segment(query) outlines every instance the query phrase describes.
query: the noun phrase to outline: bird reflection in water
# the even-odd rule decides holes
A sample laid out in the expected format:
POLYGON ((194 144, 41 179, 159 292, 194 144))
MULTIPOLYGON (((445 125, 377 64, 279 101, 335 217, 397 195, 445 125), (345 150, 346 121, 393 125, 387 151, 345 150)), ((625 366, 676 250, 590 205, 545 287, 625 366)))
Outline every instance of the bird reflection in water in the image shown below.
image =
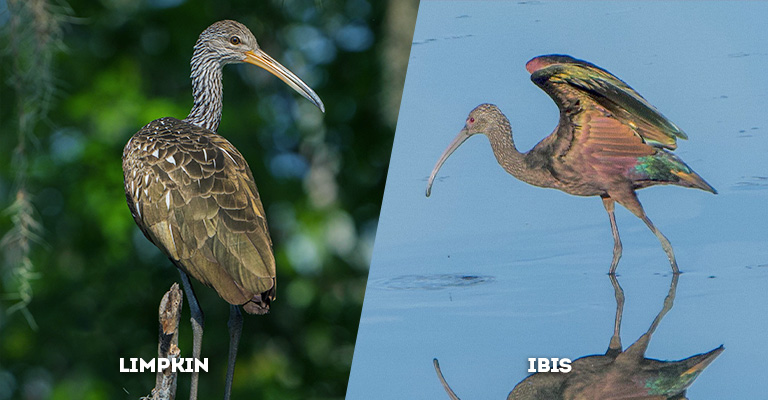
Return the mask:
POLYGON ((519 152, 515 146, 509 121, 496 105, 482 103, 470 112, 464 127, 445 150, 432 170, 425 195, 430 196, 433 182, 441 166, 460 145, 473 135, 482 134, 487 136, 499 164, 510 174, 531 185, 557 189, 576 196, 600 196, 609 216, 614 242, 614 250, 610 273, 614 274, 623 251, 614 213, 616 201, 643 221, 659 240, 669 260, 674 274, 679 271, 671 244, 649 219, 636 195, 635 190, 661 184, 670 184, 717 193, 717 191, 672 152, 676 147, 676 138, 687 139, 687 135, 623 81, 609 72, 591 63, 563 55, 548 55, 534 58, 526 64, 532 81, 549 95, 560 109, 560 120, 554 131, 526 153, 519 152))
MULTIPOLYGON (((725 349, 722 345, 708 352, 676 361, 664 361, 646 358, 645 354, 652 336, 661 320, 672 307, 675 295, 678 278, 678 274, 673 274, 672 281, 662 309, 656 317, 647 332, 624 351, 619 337, 624 301, 624 293, 615 276, 609 275, 615 291, 617 307, 613 334, 606 354, 581 357, 571 363, 572 370, 568 373, 540 372, 532 374, 515 386, 508 396, 506 400, 617 400, 622 399, 645 400, 686 400, 686 390, 709 364, 725 349)), ((437 360, 433 359, 433 363, 440 381, 451 399, 459 400, 444 378, 437 360)))

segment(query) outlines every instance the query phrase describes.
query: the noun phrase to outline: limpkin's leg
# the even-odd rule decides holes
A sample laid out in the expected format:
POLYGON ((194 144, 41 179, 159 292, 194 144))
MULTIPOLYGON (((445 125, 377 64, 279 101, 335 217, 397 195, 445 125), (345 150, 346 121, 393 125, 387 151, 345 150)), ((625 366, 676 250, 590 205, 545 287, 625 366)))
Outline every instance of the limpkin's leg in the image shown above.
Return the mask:
POLYGON ((622 246, 615 218, 614 209, 615 203, 613 199, 606 195, 601 196, 604 206, 609 215, 614 241, 613 258, 609 272, 610 275, 614 275, 619 261, 622 254, 622 246))
POLYGON ((229 400, 233 381, 234 370, 239 342, 241 336, 243 321, 239 306, 235 305, 230 305, 230 317, 228 323, 230 338, 227 373, 226 377, 225 396, 225 400, 229 400))
POLYGON ((605 355, 616 356, 621 353, 622 349, 620 334, 620 326, 621 324, 625 299, 623 290, 619 284, 615 275, 611 274, 609 276, 614 289, 616 302, 616 310, 614 327, 614 331, 610 341, 608 350, 605 355))
POLYGON ((680 274, 672 247, 668 239, 657 229, 646 215, 634 191, 631 191, 627 193, 610 193, 611 197, 634 214, 643 221, 659 240, 670 262, 673 273, 680 274))
MULTIPOLYGON (((202 338, 204 326, 204 316, 196 297, 188 276, 183 270, 179 269, 185 293, 189 303, 191 312, 191 320, 193 335, 193 357, 200 360, 202 338)), ((190 400, 196 400, 199 377, 199 372, 192 372, 190 391, 190 400)))

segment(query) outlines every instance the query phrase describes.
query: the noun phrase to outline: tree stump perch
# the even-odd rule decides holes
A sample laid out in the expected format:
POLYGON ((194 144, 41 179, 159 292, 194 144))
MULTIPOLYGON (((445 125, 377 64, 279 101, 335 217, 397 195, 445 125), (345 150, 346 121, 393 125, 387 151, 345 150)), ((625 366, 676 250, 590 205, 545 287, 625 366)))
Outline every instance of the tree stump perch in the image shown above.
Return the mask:
MULTIPOLYGON (((180 350, 178 347, 178 330, 183 302, 183 295, 178 283, 174 283, 169 290, 162 298, 159 308, 159 331, 158 358, 166 358, 172 361, 180 357, 180 350)), ((171 366, 163 370, 158 370, 156 377, 156 384, 148 396, 140 398, 140 400, 171 400, 175 399, 177 383, 177 373, 172 371, 171 366)))

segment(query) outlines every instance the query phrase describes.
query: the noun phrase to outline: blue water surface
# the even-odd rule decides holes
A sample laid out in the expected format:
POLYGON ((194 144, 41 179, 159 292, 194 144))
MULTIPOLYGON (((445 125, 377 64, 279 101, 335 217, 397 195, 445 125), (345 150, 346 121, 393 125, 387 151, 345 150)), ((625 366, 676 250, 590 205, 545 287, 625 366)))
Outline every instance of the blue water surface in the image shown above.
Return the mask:
MULTIPOLYGON (((555 190, 536 188, 516 180, 499 167, 484 136, 472 137, 450 158, 439 173, 430 198, 425 197, 426 179, 443 150, 460 130, 469 111, 482 102, 496 103, 510 119, 518 148, 526 152, 556 126, 559 112, 549 97, 531 82, 524 63, 541 54, 563 53, 595 63, 623 79, 689 135, 675 152, 719 191, 719 195, 673 186, 658 186, 638 192, 647 214, 673 244, 682 272, 674 306, 658 327, 646 356, 666 360, 680 359, 725 345, 725 350, 688 390, 690 400, 768 398, 765 362, 768 357, 768 112, 768 2, 579 2, 421 1, 347 395, 347 399, 447 399, 431 365, 437 356, 449 383, 462 399, 503 399, 527 374, 527 357, 578 357, 605 352, 613 330, 615 305, 613 288, 607 276, 613 245, 608 218, 599 199, 574 197, 555 190)), ((656 238, 640 220, 619 206, 616 215, 625 250, 617 272, 626 294, 622 338, 626 347, 646 331, 659 310, 671 280, 669 263, 656 238)))

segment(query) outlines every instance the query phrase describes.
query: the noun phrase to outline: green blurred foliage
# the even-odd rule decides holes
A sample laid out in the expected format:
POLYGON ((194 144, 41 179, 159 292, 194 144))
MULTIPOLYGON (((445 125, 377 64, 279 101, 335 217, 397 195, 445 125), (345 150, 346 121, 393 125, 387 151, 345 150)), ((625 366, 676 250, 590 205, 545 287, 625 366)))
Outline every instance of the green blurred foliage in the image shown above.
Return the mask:
MULTIPOLYGON (((269 316, 246 316, 233 389, 233 398, 294 399, 343 399, 363 300, 368 265, 393 137, 397 102, 384 96, 403 81, 383 78, 388 2, 353 0, 204 1, 200 0, 68 0, 69 11, 58 2, 49 11, 68 15, 61 20, 63 45, 52 52, 53 95, 48 112, 23 139, 19 138, 19 107, 11 52, 0 50, 0 209, 9 208, 21 187, 30 194, 43 243, 32 244, 29 256, 36 274, 31 280, 33 296, 27 307, 39 328, 35 331, 20 313, 8 313, 14 286, 4 281, 0 300, 0 399, 138 399, 154 387, 154 373, 119 373, 120 357, 155 358, 157 350, 157 309, 161 296, 179 277, 176 269, 137 229, 125 204, 121 165, 122 147, 136 131, 151 120, 164 116, 185 117, 192 103, 188 68, 192 47, 200 32, 216 20, 235 19, 250 27, 263 49, 307 82, 321 96, 328 110, 324 115, 272 75, 246 64, 224 68, 224 111, 219 133, 227 137, 249 161, 267 211, 278 264, 278 297, 269 316), (15 161, 14 146, 26 139, 25 166, 15 161), (25 179, 17 179, 22 167, 25 179)), ((221 397, 226 367, 228 306, 213 290, 195 285, 206 319, 202 356, 209 358, 210 372, 201 374, 200 399, 221 397)), ((1 50, 20 38, 7 35, 12 9, 0 0, 1 50)), ((182 356, 191 356, 191 331, 185 304, 180 341, 182 356)), ((0 214, 0 237, 13 228, 12 213, 0 214)), ((179 380, 178 398, 188 397, 189 377, 184 373, 179 380)), ((415 22, 415 14, 397 16, 415 22)))

